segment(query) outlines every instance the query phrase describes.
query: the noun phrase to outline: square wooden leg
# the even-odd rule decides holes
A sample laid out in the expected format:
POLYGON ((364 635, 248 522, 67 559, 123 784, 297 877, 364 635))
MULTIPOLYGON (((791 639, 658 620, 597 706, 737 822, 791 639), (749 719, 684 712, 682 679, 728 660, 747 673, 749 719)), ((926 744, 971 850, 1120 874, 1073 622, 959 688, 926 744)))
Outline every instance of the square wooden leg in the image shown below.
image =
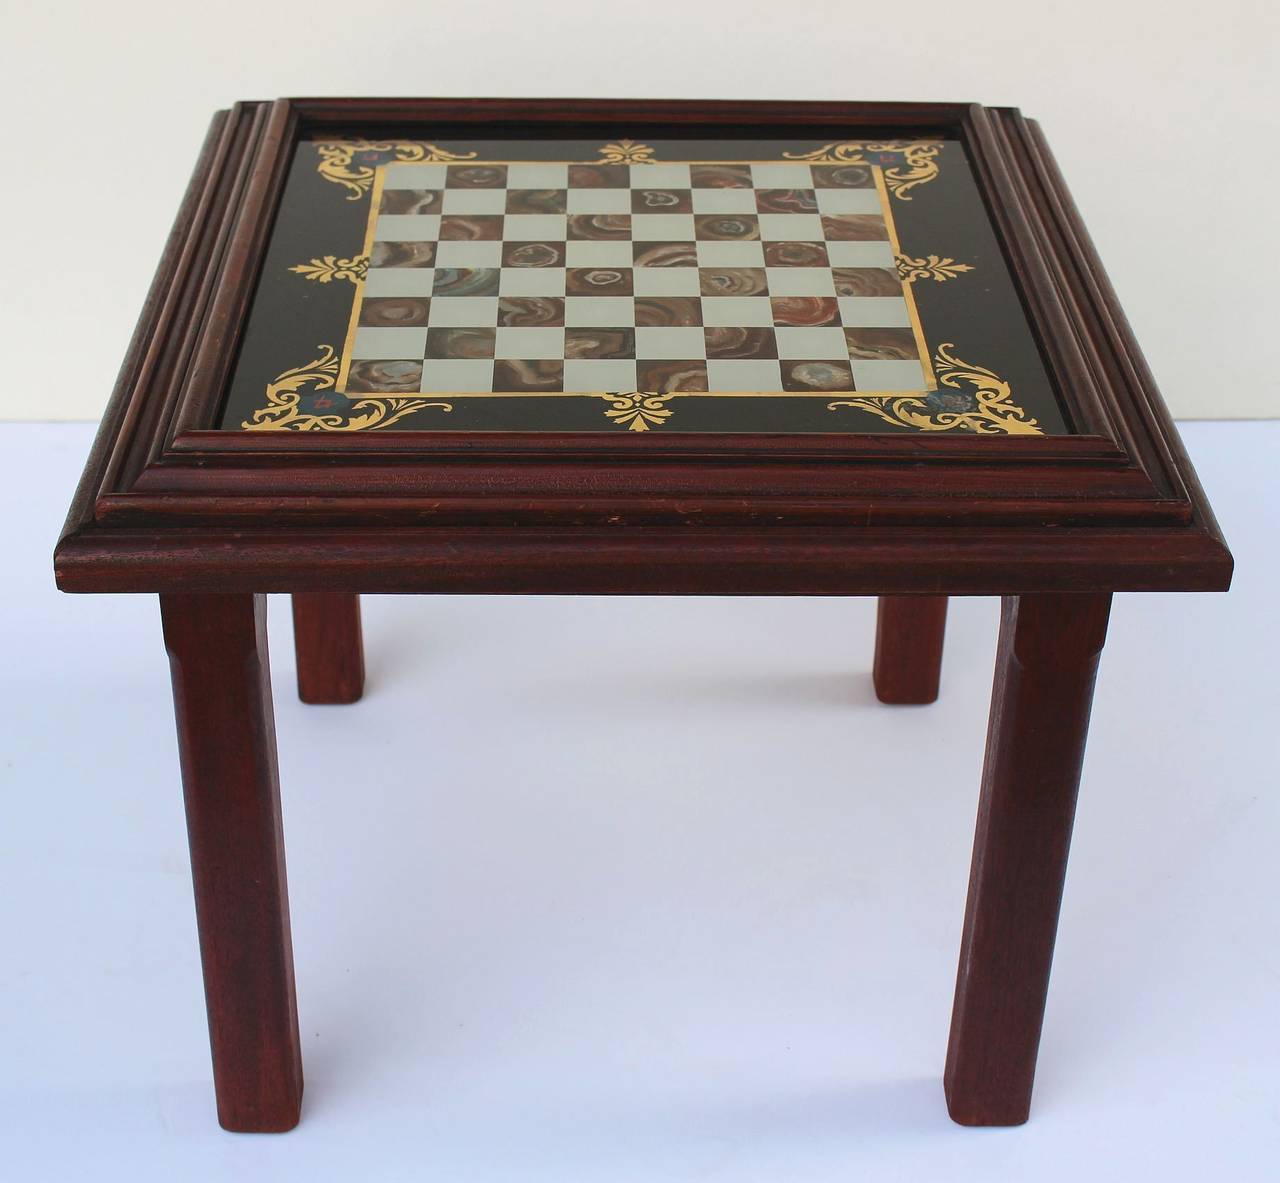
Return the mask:
POLYGON ((945 1090, 951 1117, 965 1125, 1016 1125, 1027 1120, 1097 666, 1107 627, 1110 594, 1042 594, 1007 598, 1004 602, 984 771, 945 1076, 945 1090))
POLYGON ((165 640, 170 658, 219 1120, 227 1130, 278 1133, 297 1125, 303 1088, 265 624, 265 597, 245 594, 167 594, 160 596, 165 640))
POLYGON ((358 595, 342 593, 294 593, 292 600, 299 698, 310 704, 344 704, 358 701, 362 695, 365 677, 359 601, 358 595))
POLYGON ((938 695, 947 609, 947 596, 900 595, 879 597, 873 678, 877 696, 883 702, 891 704, 925 704, 934 702, 938 695))

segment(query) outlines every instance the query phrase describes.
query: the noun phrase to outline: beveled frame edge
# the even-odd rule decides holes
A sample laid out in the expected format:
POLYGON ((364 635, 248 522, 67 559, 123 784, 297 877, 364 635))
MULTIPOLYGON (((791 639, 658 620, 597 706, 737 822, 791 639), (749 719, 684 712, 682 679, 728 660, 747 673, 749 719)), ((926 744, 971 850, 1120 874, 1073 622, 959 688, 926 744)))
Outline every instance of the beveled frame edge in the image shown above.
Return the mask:
MULTIPOLYGON (((215 117, 68 519, 59 558, 78 566, 93 534, 122 558, 136 540, 129 528, 184 529, 170 541, 181 550, 186 526, 258 525, 265 541, 273 524, 316 527, 430 522, 441 528, 472 522, 495 526, 555 522, 579 530, 604 521, 639 526, 675 521, 801 528, 839 523, 866 537, 867 528, 902 522, 905 530, 951 525, 1149 526, 1141 535, 1149 563, 1171 540, 1196 535, 1215 578, 1194 577, 1195 586, 1226 587, 1231 561, 1180 443, 1037 128, 1014 111, 953 104, 793 104, 304 99, 241 104, 215 117), (1058 357, 1045 353, 1056 380, 1073 375, 1094 435, 1027 440, 841 436, 835 451, 829 437, 750 437, 750 459, 737 459, 724 438, 608 436, 608 464, 641 479, 599 495, 596 438, 537 436, 538 450, 554 469, 551 490, 511 490, 498 504, 489 494, 497 468, 477 464, 477 442, 452 436, 428 465, 420 432, 319 441, 302 434, 250 443, 243 435, 199 429, 201 409, 211 414, 231 362, 295 135, 325 121, 399 123, 543 116, 572 121, 741 122, 744 110, 766 124, 838 122, 847 127, 883 128, 894 120, 922 130, 949 124, 967 145, 1020 291, 1036 293, 1027 316, 1038 336, 1052 323, 1058 357), (664 478, 689 458, 752 481, 682 489, 670 498, 636 496, 656 466, 664 478), (335 467, 358 478, 358 488, 335 487, 335 467), (779 492, 776 481, 785 472, 795 483, 779 492), (857 505, 857 496, 878 502, 878 511, 857 505), (744 518, 743 496, 759 499, 744 518), (394 460, 412 449, 411 468, 394 460), (381 467, 382 487, 368 478, 381 467)), ((487 452, 504 472, 528 472, 523 440, 508 437, 487 452)), ((1114 576, 1098 570, 1096 587, 1117 587, 1134 575, 1121 560, 1114 576)), ((1159 586, 1186 586, 1170 569, 1159 586)))

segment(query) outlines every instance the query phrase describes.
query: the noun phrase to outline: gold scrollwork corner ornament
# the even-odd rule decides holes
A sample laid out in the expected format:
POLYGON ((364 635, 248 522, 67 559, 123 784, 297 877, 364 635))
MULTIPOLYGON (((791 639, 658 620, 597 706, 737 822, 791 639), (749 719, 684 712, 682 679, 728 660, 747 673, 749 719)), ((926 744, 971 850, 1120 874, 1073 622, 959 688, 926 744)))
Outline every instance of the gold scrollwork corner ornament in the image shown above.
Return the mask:
POLYGON ((639 432, 662 426, 673 414, 673 409, 663 405, 675 395, 652 392, 632 392, 628 393, 602 393, 598 397, 609 401, 612 406, 603 413, 616 425, 639 432))
POLYGON ((446 402, 435 402, 420 398, 383 396, 362 398, 339 395, 331 401, 322 393, 335 387, 339 364, 333 346, 319 345, 319 355, 312 361, 285 371, 266 387, 267 404, 253 412, 251 419, 241 422, 241 429, 253 431, 280 430, 358 431, 388 427, 409 414, 428 407, 451 411, 453 406, 446 402), (309 387, 322 398, 313 400, 310 409, 302 409, 303 391, 309 387))
POLYGON ((936 178, 940 172, 936 158, 941 148, 940 143, 915 141, 887 141, 872 143, 850 142, 834 142, 807 153, 783 152, 785 158, 823 164, 869 164, 865 153, 888 153, 902 155, 903 165, 884 169, 884 177, 887 188, 897 199, 910 201, 909 191, 936 178))
POLYGON ((326 284, 336 280, 347 280, 356 285, 366 277, 370 258, 366 255, 357 255, 349 258, 325 255, 288 268, 290 272, 299 274, 308 280, 326 284))
POLYGON ((474 151, 457 154, 428 143, 387 141, 360 140, 323 143, 316 143, 315 147, 321 158, 316 170, 323 179, 346 187, 349 191, 347 200, 358 200, 371 189, 376 167, 372 162, 358 161, 357 156, 375 157, 390 154, 390 160, 378 160, 376 164, 399 163, 446 163, 474 159, 478 154, 474 151))
POLYGON ((955 349, 953 343, 938 346, 934 362, 936 378, 945 389, 898 395, 872 395, 834 401, 828 404, 828 410, 849 407, 870 412, 888 423, 923 431, 956 431, 980 434, 1043 435, 1039 423, 1013 401, 1010 385, 988 369, 961 361, 948 351, 955 349))

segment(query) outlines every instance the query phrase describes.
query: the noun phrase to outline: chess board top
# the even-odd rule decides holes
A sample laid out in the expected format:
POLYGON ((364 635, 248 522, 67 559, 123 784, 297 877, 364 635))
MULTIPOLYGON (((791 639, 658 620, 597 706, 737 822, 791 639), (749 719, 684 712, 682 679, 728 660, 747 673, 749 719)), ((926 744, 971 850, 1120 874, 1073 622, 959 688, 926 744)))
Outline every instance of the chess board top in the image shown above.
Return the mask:
POLYGON ((962 104, 772 103, 595 100, 293 99, 240 104, 214 117, 55 556, 60 587, 104 591, 441 591, 774 594, 992 593, 1225 588, 1232 563, 1161 399, 1038 127, 1015 111, 962 104))
POLYGON ((297 142, 220 421, 226 430, 599 432, 1067 434, 1073 431, 1033 339, 961 142, 937 136, 882 140, 623 138, 611 139, 307 138, 297 142))

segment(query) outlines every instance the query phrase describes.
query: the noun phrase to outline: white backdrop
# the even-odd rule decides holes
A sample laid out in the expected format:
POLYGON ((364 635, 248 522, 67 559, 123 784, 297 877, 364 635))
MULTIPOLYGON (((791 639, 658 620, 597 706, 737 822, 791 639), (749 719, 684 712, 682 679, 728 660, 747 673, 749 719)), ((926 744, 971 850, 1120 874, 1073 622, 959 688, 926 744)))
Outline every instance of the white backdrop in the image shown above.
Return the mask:
POLYGON ((366 94, 958 100, 1017 106, 1041 120, 1171 407, 1182 417, 1256 417, 1280 414, 1269 346, 1279 306, 1274 276, 1280 237, 1274 217, 1280 21, 1268 0, 1219 0, 1215 3, 1079 0, 1068 6, 1029 5, 1023 0, 903 0, 899 3, 711 0, 433 2, 224 0, 208 5, 128 0, 21 5, 5 0, 5 108, 10 114, 5 186, 4 320, 10 362, 0 398, 0 418, 95 418, 101 411, 211 112, 237 99, 309 94, 366 94))

